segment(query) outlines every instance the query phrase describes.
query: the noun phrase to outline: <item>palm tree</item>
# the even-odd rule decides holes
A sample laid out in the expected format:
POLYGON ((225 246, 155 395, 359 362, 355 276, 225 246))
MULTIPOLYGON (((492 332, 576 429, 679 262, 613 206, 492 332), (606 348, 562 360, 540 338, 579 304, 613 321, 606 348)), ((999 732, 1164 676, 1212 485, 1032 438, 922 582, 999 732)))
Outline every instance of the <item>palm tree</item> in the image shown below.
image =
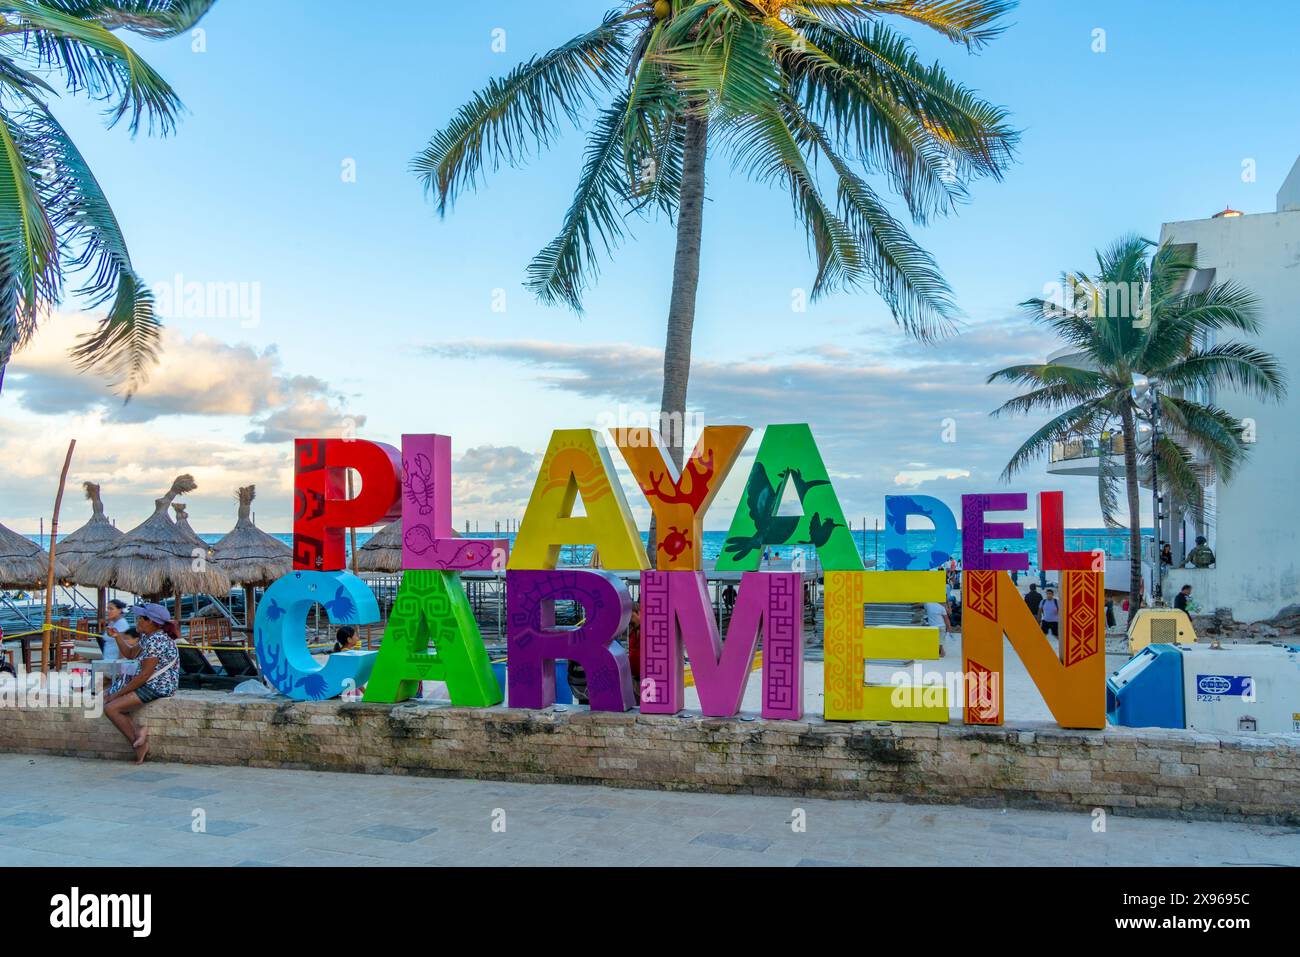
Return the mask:
MULTIPOLYGON (((1241 422, 1213 401, 1218 388, 1230 388, 1269 399, 1281 399, 1286 393, 1286 375, 1276 356, 1239 341, 1216 341, 1220 329, 1255 334, 1259 329, 1259 303, 1249 290, 1234 282, 1210 283, 1202 289, 1192 284, 1197 262, 1184 246, 1160 245, 1130 234, 1097 254, 1097 274, 1063 273, 1061 302, 1036 297, 1021 304, 1031 318, 1047 327, 1071 348, 1071 354, 1058 362, 1012 366, 989 375, 988 382, 1013 382, 1030 389, 1002 405, 993 415, 1051 410, 1057 414, 1028 438, 1010 459, 1002 475, 1006 480, 1048 451, 1053 443, 1074 434, 1102 435, 1115 430, 1122 436, 1131 561, 1130 608, 1136 608, 1142 595, 1139 475, 1150 475, 1152 447, 1140 448, 1140 409, 1132 392, 1136 376, 1158 383, 1158 416, 1161 426, 1153 448, 1162 490, 1200 512, 1204 487, 1216 480, 1228 481, 1248 452, 1241 422)), ((1104 521, 1116 528, 1119 477, 1104 446, 1099 451, 1099 495, 1104 521)))
POLYGON ((159 326, 153 312, 153 296, 133 267, 118 221, 89 166, 45 101, 57 92, 47 81, 60 73, 66 90, 106 102, 109 127, 126 118, 133 136, 143 120, 151 132, 156 125, 164 136, 174 127, 182 103, 167 82, 112 31, 121 29, 151 38, 170 38, 193 28, 215 0, 0 0, 0 388, 9 359, 32 338, 40 323, 62 299, 68 273, 83 273, 86 282, 76 289, 90 309, 107 304, 107 315, 73 348, 73 358, 83 370, 95 369, 117 380, 128 397, 139 387, 156 355, 159 326))
POLYGON ((524 63, 476 94, 414 160, 413 166, 443 216, 461 193, 479 184, 486 165, 516 164, 552 142, 566 122, 579 123, 587 106, 599 106, 588 137, 584 165, 559 233, 529 264, 527 285, 544 304, 565 304, 577 312, 602 259, 625 239, 631 214, 664 214, 676 223, 676 245, 664 356, 661 431, 679 468, 700 262, 706 159, 713 146, 730 155, 737 172, 787 188, 817 264, 810 296, 872 284, 906 332, 926 339, 947 331, 956 313, 950 290, 931 256, 915 242, 867 180, 877 176, 899 195, 917 224, 953 210, 976 177, 1000 177, 1010 163, 1016 138, 1003 112, 950 78, 939 64, 922 64, 908 41, 885 22, 886 15, 924 25, 972 52, 1000 34, 999 19, 1015 4, 1010 0, 663 0, 629 3, 611 12, 591 31, 524 63), (826 193, 818 173, 822 163, 829 169, 835 197, 826 193))

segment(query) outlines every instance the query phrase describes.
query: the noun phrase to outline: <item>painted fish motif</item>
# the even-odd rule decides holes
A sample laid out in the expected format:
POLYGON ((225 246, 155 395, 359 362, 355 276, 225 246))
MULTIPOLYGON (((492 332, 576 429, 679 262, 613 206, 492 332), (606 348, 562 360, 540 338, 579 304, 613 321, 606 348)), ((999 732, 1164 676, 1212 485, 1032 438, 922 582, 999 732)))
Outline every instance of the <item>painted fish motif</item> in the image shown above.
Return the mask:
POLYGON ((434 545, 434 539, 426 526, 414 525, 404 533, 403 539, 405 546, 418 555, 422 555, 434 545))

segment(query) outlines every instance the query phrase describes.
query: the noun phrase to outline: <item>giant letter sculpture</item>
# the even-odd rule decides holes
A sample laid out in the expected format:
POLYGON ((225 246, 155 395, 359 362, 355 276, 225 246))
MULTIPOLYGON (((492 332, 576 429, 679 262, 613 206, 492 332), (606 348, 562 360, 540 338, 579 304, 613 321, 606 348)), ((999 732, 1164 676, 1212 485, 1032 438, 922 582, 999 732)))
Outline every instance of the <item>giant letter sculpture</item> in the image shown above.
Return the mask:
POLYGON ((492 670, 474 614, 461 585, 459 571, 407 570, 403 574, 397 595, 365 693, 365 702, 395 703, 415 696, 422 680, 445 680, 452 705, 482 707, 499 704, 504 697, 492 670), (435 653, 428 653, 431 640, 435 653))
POLYGON ((507 571, 507 690, 509 707, 546 708, 555 702, 555 661, 562 659, 578 662, 586 672, 590 707, 594 711, 627 711, 634 702, 632 675, 626 650, 614 639, 626 630, 631 614, 631 600, 624 582, 608 572, 581 569, 572 571, 532 570, 507 571), (554 603, 557 599, 577 601, 583 608, 583 622, 576 627, 562 628, 555 625, 554 603))
POLYGON ((396 449, 386 444, 356 439, 296 439, 295 444, 295 508, 293 530, 293 568, 302 570, 329 571, 342 569, 345 564, 344 531, 350 527, 358 527, 396 520, 401 515, 399 493, 400 458, 396 449), (350 467, 361 474, 361 490, 354 499, 345 498, 345 473, 350 467))
POLYGON ((402 438, 402 569, 438 571, 501 570, 505 568, 508 544, 506 539, 459 538, 453 530, 451 492, 451 437, 437 434, 404 434, 402 438))
POLYGON ((1059 725, 1068 728, 1101 728, 1105 727, 1106 682, 1102 573, 1087 571, 1062 572, 1059 652, 1054 651, 1008 573, 991 570, 967 570, 963 572, 963 649, 967 690, 964 712, 966 724, 1003 724, 1003 637, 1005 633, 1059 725))
POLYGON ((890 571, 925 570, 940 568, 952 558, 957 548, 958 534, 955 516, 943 502, 934 497, 922 495, 910 496, 886 495, 885 500, 886 523, 884 543, 886 569, 890 571), (933 547, 920 555, 913 555, 907 545, 907 520, 910 515, 916 515, 929 519, 934 528, 935 541, 933 547))
POLYGON ((862 570, 863 565, 808 424, 780 424, 767 426, 747 482, 745 496, 736 509, 716 570, 757 571, 765 546, 814 547, 824 569, 862 570), (793 482, 804 514, 786 516, 778 513, 787 482, 793 482))
POLYGON ((825 720, 879 720, 947 722, 949 705, 946 686, 870 685, 864 681, 864 662, 874 658, 938 660, 940 635, 935 627, 865 626, 865 606, 874 602, 946 602, 944 573, 940 571, 887 572, 875 571, 829 571, 825 572, 824 657, 825 720))
POLYGON ((655 516, 659 540, 656 547, 657 567, 670 572, 702 569, 703 517, 738 456, 752 429, 744 426, 706 426, 682 474, 666 454, 658 432, 645 428, 611 429, 614 439, 655 516))
POLYGON ((684 706, 683 644, 688 655, 703 714, 725 718, 739 712, 761 634, 763 641, 763 700, 761 712, 764 718, 799 720, 803 710, 803 656, 801 575, 797 573, 744 573, 724 644, 707 593, 707 584, 703 571, 644 571, 641 577, 641 712, 673 715, 684 706))
POLYGON ((1063 495, 1060 490, 1039 493, 1038 522, 1037 534, 1039 550, 1039 568, 1057 570, 1104 572, 1104 552, 1066 551, 1064 545, 1063 495))
POLYGON ((987 511, 1023 511, 1027 505, 1027 497, 1024 492, 962 495, 963 518, 962 533, 963 571, 984 570, 1025 571, 1029 566, 1027 553, 989 553, 985 551, 985 542, 990 539, 1022 539, 1024 535, 1023 523, 997 523, 984 520, 987 511))
POLYGON ((267 589, 256 610, 255 625, 255 646, 262 675, 280 692, 297 701, 331 698, 366 685, 374 662, 376 652, 355 652, 331 655, 323 666, 315 661, 305 639, 308 614, 315 603, 323 606, 331 624, 368 624, 379 620, 377 602, 368 584, 348 571, 294 571, 280 578, 267 589))
POLYGON ((600 433, 593 430, 555 430, 547 450, 528 505, 518 531, 508 565, 510 570, 553 569, 558 565, 560 546, 566 544, 594 544, 605 567, 629 570, 649 567, 648 557, 600 433), (572 515, 579 494, 586 514, 577 518, 572 515))

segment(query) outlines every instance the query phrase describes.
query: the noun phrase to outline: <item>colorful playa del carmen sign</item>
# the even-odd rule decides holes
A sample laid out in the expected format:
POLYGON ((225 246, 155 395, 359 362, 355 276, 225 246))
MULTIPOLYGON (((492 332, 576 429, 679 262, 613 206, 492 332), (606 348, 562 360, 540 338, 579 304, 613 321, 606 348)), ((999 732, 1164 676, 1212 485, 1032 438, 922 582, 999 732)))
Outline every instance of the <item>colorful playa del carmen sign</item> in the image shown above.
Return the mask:
POLYGON ((514 541, 457 537, 452 526, 450 436, 404 434, 400 448, 361 439, 312 438, 295 440, 294 570, 269 587, 256 613, 255 640, 262 671, 277 689, 294 700, 324 700, 364 686, 365 702, 396 703, 415 696, 421 680, 443 680, 454 706, 492 707, 504 701, 460 578, 463 571, 505 570, 508 707, 541 710, 555 703, 557 660, 576 661, 586 670, 591 709, 621 712, 637 707, 628 652, 617 638, 627 630, 633 604, 624 580, 605 570, 558 567, 562 545, 594 545, 607 568, 639 572, 641 613, 640 711, 674 715, 684 707, 686 657, 705 716, 737 715, 761 645, 762 717, 777 720, 803 719, 803 584, 800 572, 759 570, 767 546, 815 549, 824 575, 824 719, 946 722, 956 694, 966 724, 999 725, 1004 721, 1004 635, 1020 658, 1057 722, 1067 728, 1102 728, 1106 719, 1102 569, 1095 553, 1065 551, 1062 492, 1042 492, 1037 503, 1039 566, 1061 574, 1059 652, 1041 631, 1008 573, 1028 568, 1027 553, 987 552, 985 541, 1023 538, 1023 522, 990 521, 987 514, 1027 510, 1024 492, 961 496, 963 585, 962 680, 869 684, 865 666, 870 660, 937 660, 940 638, 937 628, 867 626, 865 609, 873 603, 946 602, 944 565, 957 551, 957 518, 943 502, 928 496, 886 497, 886 570, 864 568, 812 432, 807 424, 773 424, 766 428, 715 568, 742 574, 724 642, 708 594, 700 547, 704 515, 751 434, 747 426, 706 426, 683 470, 677 470, 656 432, 648 429, 611 429, 610 436, 652 509, 661 537, 653 570, 601 433, 587 428, 554 431, 514 541), (345 569, 345 530, 399 519, 401 523, 403 574, 379 650, 313 658, 306 642, 306 618, 320 604, 334 624, 379 622, 377 600, 366 582, 345 569), (934 542, 920 554, 909 548, 908 520, 912 516, 933 526, 934 542), (576 628, 556 625, 555 602, 575 601, 583 612, 576 628), (791 483, 803 514, 783 515, 779 505, 791 483), (348 468, 361 475, 360 492, 350 499, 345 492, 348 468))

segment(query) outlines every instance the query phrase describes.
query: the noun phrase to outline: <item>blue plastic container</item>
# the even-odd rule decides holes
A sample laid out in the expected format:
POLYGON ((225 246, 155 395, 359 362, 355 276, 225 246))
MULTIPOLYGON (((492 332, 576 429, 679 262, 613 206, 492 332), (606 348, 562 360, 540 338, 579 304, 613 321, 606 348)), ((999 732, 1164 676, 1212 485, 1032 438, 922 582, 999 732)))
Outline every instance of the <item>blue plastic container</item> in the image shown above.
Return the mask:
POLYGON ((1147 646, 1107 679, 1107 715, 1109 723, 1118 726, 1135 727, 1185 728, 1185 717, 1182 654, 1175 645, 1153 644, 1147 646))
MULTIPOLYGON (((572 704, 574 699, 568 681, 568 660, 556 660, 556 681, 555 704, 572 704)), ((500 686, 504 689, 506 685, 506 674, 507 666, 505 660, 490 662, 493 672, 500 686)))

